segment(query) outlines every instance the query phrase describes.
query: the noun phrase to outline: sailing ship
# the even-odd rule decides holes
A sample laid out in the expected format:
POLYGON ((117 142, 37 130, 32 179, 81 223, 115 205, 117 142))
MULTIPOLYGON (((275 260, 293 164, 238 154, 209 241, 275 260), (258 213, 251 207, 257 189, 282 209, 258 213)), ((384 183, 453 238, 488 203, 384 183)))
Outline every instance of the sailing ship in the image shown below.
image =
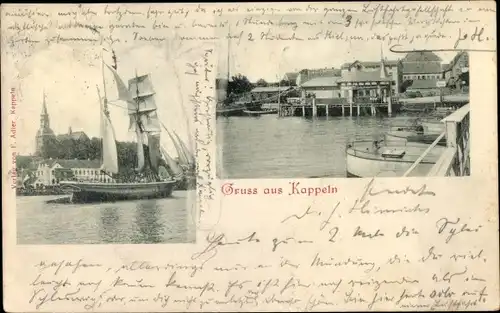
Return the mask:
POLYGON ((102 162, 101 171, 112 178, 112 183, 65 181, 60 182, 61 187, 72 191, 72 202, 84 202, 125 200, 169 197, 183 176, 184 172, 178 170, 174 161, 170 160, 163 152, 160 144, 161 126, 158 116, 154 90, 150 74, 136 76, 128 80, 128 88, 117 72, 116 57, 113 52, 114 65, 110 66, 104 62, 101 54, 104 97, 101 97, 100 90, 97 85, 97 92, 100 102, 100 108, 102 147, 102 162), (129 118, 129 131, 135 132, 137 141, 137 159, 138 163, 133 175, 122 176, 119 171, 117 149, 114 130, 108 108, 108 101, 106 89, 105 68, 109 70, 113 75, 118 93, 118 100, 126 101, 129 118))

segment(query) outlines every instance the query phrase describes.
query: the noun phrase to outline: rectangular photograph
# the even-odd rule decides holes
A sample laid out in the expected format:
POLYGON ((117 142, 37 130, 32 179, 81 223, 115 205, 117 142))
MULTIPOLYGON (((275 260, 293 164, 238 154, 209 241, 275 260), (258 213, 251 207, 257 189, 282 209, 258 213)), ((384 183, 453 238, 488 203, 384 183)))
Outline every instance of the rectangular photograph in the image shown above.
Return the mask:
POLYGON ((120 244, 191 243, 195 241, 194 223, 196 182, 193 133, 172 79, 172 66, 158 48, 151 46, 142 46, 120 51, 98 47, 79 49, 63 45, 51 45, 48 49, 38 52, 26 60, 19 70, 23 77, 12 91, 17 103, 17 130, 18 134, 16 158, 17 232, 19 244, 120 244))
MULTIPOLYGON (((220 49, 218 78, 216 83, 218 102, 216 113, 219 157, 218 176, 222 179, 266 178, 383 177, 470 176, 469 141, 469 56, 467 51, 438 52, 419 50, 406 53, 393 53, 388 44, 374 40, 355 44, 321 45, 314 41, 288 40, 277 41, 272 44, 243 44, 242 34, 229 31, 224 47, 220 49), (245 61, 259 55, 260 66, 245 61)), ((270 29, 277 32, 284 23, 293 24, 294 16, 269 17, 270 29)), ((242 20, 249 25, 259 25, 259 17, 248 15, 242 20)), ((261 33, 261 39, 269 37, 269 33, 261 33)))

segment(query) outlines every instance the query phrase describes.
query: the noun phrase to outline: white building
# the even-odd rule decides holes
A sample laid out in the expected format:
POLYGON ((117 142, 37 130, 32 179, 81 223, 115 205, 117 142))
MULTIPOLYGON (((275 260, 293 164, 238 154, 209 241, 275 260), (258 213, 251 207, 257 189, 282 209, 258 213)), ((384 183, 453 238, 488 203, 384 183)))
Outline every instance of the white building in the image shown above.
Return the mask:
POLYGON ((78 160, 50 159, 48 160, 44 160, 39 163, 34 172, 34 176, 36 177, 32 184, 35 187, 57 185, 59 181, 68 179, 71 180, 101 182, 113 182, 114 180, 101 172, 102 166, 100 160, 78 160))

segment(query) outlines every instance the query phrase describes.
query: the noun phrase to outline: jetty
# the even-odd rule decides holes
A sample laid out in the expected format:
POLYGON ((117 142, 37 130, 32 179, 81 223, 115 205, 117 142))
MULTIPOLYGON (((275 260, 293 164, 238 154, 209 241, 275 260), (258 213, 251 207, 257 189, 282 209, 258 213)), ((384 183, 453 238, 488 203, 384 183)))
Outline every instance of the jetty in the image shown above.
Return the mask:
POLYGON ((286 103, 283 104, 278 108, 280 116, 311 116, 316 117, 320 115, 323 116, 348 116, 375 115, 383 112, 389 114, 399 110, 400 106, 395 97, 383 99, 375 97, 359 97, 350 99, 346 98, 329 99, 326 101, 312 97, 307 98, 303 97, 299 98, 288 98, 286 103))

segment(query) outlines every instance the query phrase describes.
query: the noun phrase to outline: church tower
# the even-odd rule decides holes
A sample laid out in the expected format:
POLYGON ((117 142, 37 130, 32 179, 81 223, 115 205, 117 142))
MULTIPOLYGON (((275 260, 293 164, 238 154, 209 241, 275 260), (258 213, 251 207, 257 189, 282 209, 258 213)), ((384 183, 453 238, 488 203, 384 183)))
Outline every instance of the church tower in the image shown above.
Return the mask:
POLYGON ((36 135, 36 155, 44 157, 47 157, 48 150, 48 146, 55 142, 55 135, 50 126, 50 122, 46 102, 46 97, 44 92, 43 97, 42 111, 40 117, 40 128, 36 135))

